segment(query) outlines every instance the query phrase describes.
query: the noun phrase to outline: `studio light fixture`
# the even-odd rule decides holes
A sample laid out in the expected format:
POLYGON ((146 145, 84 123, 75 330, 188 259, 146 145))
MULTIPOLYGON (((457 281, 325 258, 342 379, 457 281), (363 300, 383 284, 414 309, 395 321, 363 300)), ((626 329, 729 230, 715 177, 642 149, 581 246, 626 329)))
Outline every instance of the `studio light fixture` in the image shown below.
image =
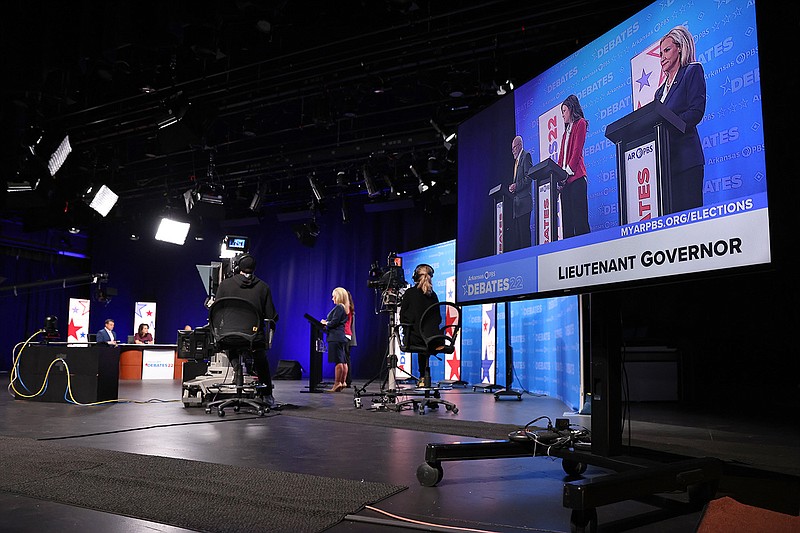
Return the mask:
POLYGON ((57 148, 50 157, 47 165, 51 176, 54 176, 61 167, 72 150, 69 139, 69 135, 66 135, 57 148))
POLYGON ((431 154, 428 159, 427 164, 428 169, 428 173, 433 174, 439 174, 441 170, 440 164, 437 158, 434 154, 431 154))
POLYGON ((514 89, 514 83, 510 80, 506 80, 505 83, 498 84, 496 93, 498 96, 502 96, 506 94, 514 89))
POLYGON ((445 133, 432 118, 429 122, 438 134, 442 137, 443 145, 448 152, 452 147, 458 135, 455 132, 451 133, 445 133))
POLYGON ((41 180, 18 172, 15 176, 8 181, 6 187, 6 191, 10 193, 33 191, 37 189, 41 180))
POLYGON ((429 183, 423 180, 421 176, 414 166, 413 164, 408 167, 412 173, 418 180, 418 189, 421 194, 429 190, 432 186, 436 184, 436 182, 432 180, 429 183))
POLYGON ((162 218, 155 236, 156 240, 167 242, 180 245, 184 244, 190 228, 190 224, 165 217, 162 218))
POLYGON ((317 203, 321 203, 325 198, 323 194, 320 186, 314 175, 310 174, 308 177, 308 181, 310 186, 312 190, 313 195, 317 203))
POLYGON ((363 167, 363 174, 365 186, 367 190, 369 198, 373 198, 380 195, 380 191, 375 184, 369 167, 365 164, 363 167))
POLYGON ((94 195, 89 205, 93 209, 102 216, 105 217, 118 201, 119 196, 105 185, 102 185, 94 195))
POLYGON ((266 183, 260 183, 250 203, 249 208, 251 212, 257 213, 261 208, 268 191, 266 183))

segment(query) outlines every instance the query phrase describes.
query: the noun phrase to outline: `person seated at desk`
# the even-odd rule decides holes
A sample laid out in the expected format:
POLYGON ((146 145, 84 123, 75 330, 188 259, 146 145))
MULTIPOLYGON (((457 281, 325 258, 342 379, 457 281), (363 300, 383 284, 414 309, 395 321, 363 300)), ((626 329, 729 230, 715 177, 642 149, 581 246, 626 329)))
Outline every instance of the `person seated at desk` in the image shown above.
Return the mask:
POLYGON ((109 318, 104 321, 105 328, 99 330, 96 336, 96 341, 98 344, 101 343, 107 344, 115 347, 118 343, 116 336, 113 330, 114 328, 114 320, 109 318))
POLYGON ((134 336, 134 344, 153 344, 153 338, 151 333, 149 333, 149 325, 144 323, 139 325, 137 332, 134 336))

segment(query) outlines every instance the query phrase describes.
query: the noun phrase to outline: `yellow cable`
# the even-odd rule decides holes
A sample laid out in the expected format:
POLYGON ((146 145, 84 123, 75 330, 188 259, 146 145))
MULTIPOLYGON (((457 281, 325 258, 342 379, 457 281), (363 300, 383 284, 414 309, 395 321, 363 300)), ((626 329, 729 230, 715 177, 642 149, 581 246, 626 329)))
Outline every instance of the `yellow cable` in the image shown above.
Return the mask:
MULTIPOLYGON (((17 365, 24 350, 33 338, 44 331, 43 329, 36 332, 25 341, 16 345, 12 351, 12 354, 21 343, 22 345, 19 352, 13 359, 12 371, 10 378, 9 389, 13 391, 16 395, 22 398, 33 398, 42 394, 48 381, 50 372, 54 364, 60 361, 64 364, 67 380, 67 393, 70 399, 75 405, 84 406, 92 406, 110 403, 151 403, 148 401, 143 401, 123 399, 117 399, 88 403, 83 403, 79 402, 74 398, 71 387, 71 381, 68 363, 62 358, 55 359, 49 364, 43 381, 38 391, 31 395, 25 394, 18 391, 13 382, 20 379, 17 372, 17 365)), ((165 402, 176 402, 180 400, 166 400, 165 402)))
POLYGON ((399 516, 366 504, 365 508, 385 515, 398 520, 424 526, 433 526, 438 528, 451 529, 455 531, 463 531, 477 533, 497 533, 490 530, 486 530, 444 525, 436 524, 429 522, 415 520, 399 516))

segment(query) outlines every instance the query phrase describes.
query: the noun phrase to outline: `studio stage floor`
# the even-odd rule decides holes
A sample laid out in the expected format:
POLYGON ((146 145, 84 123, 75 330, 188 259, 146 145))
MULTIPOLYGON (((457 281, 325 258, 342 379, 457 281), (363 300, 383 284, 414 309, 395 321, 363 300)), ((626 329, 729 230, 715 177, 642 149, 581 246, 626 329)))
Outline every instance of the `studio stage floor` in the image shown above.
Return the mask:
MULTIPOLYGON (((411 410, 394 413, 367 410, 372 398, 365 396, 361 423, 340 420, 355 411, 352 388, 336 394, 304 394, 306 381, 276 381, 275 398, 279 403, 302 407, 314 417, 291 416, 286 407, 279 415, 258 418, 229 411, 224 420, 199 408, 185 408, 180 400, 180 381, 120 381, 120 398, 141 401, 156 399, 166 402, 124 403, 94 407, 16 400, 5 394, 0 401, 0 435, 36 439, 56 439, 61 444, 313 475, 405 485, 409 488, 378 503, 374 507, 415 521, 485 531, 524 532, 570 532, 570 510, 563 507, 562 492, 566 477, 559 460, 542 457, 445 462, 443 479, 436 487, 422 487, 416 479, 416 468, 424 461, 426 444, 475 441, 480 439, 429 432, 429 424, 441 418, 523 426, 537 417, 562 418, 568 409, 560 400, 523 394, 523 401, 495 400, 492 394, 467 388, 445 392, 443 397, 458 404, 458 414, 441 409, 420 415, 411 410), (425 417, 425 430, 391 427, 381 417, 425 417)), ((794 413, 775 420, 740 419, 731 413, 682 411, 677 404, 631 404, 630 445, 692 457, 718 457, 726 463, 726 473, 717 496, 729 495, 751 505, 797 514, 800 489, 800 431, 794 413)), ((83 533, 87 531, 144 532, 185 530, 167 525, 0 492, 0 531, 83 533)), ((650 503, 627 501, 597 508, 600 531, 663 532, 693 532, 702 517, 701 510, 677 516, 650 503)), ((337 532, 400 531, 406 528, 345 520, 329 530, 337 532)), ((610 472, 590 465, 583 477, 596 478, 610 472)), ((590 427, 590 416, 571 415, 570 422, 590 427)), ((383 519, 390 518, 365 508, 358 516, 383 519)), ((668 500, 686 501, 685 493, 664 495, 668 500)), ((378 392, 377 382, 368 392, 378 392)), ((628 425, 623 440, 628 444, 628 425)))

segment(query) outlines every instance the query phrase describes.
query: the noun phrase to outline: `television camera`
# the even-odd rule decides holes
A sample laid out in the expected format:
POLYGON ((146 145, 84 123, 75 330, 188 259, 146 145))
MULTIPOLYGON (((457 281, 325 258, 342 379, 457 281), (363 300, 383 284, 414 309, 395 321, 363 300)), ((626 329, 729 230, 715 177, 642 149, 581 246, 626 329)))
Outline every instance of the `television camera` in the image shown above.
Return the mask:
MULTIPOLYGON (((225 353, 215 351, 209 325, 186 331, 178 331, 177 345, 180 357, 187 360, 202 371, 199 375, 192 372, 192 378, 183 382, 183 402, 185 407, 199 406, 211 399, 216 399, 233 394, 219 386, 233 375, 233 371, 225 353)), ((250 251, 250 237, 234 235, 226 235, 221 244, 219 261, 213 261, 207 265, 196 265, 207 295, 203 306, 210 309, 215 300, 216 294, 221 282, 238 272, 238 261, 250 251)))
POLYGON ((368 287, 375 289, 376 293, 381 293, 381 306, 379 311, 394 312, 397 307, 405 290, 409 286, 405 279, 402 263, 402 258, 393 252, 388 255, 386 267, 381 268, 378 261, 373 262, 371 266, 367 283, 368 287))

